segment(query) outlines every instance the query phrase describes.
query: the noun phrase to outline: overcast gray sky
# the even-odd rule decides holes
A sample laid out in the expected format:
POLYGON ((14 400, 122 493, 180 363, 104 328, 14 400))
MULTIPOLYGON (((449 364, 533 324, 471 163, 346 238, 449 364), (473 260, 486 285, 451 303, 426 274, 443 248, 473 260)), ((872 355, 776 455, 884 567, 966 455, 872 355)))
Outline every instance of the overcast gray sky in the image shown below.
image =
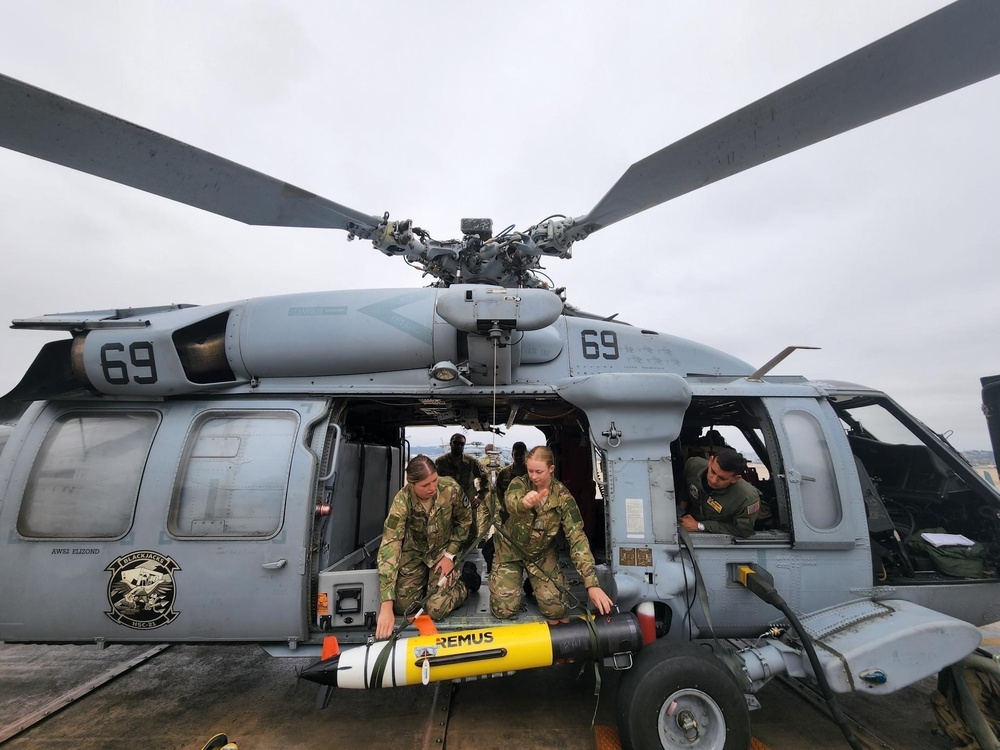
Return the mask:
MULTIPOLYGON (((367 213, 409 217, 439 238, 456 237, 461 216, 483 216, 524 228, 553 213, 584 214, 633 162, 740 107, 946 4, 927 0, 739 2, 522 2, 486 3, 185 1, 72 3, 35 0, 0 5, 0 71, 198 146, 367 213)), ((1000 79, 992 79, 728 179, 607 228, 575 247, 572 261, 548 260, 547 272, 578 307, 700 341, 759 365, 790 343, 820 346, 822 351, 796 353, 774 372, 857 382, 883 389, 962 449, 988 448, 978 377, 1000 373, 996 336, 1000 307, 995 232, 1000 191, 1000 79)), ((409 287, 427 283, 402 263, 336 231, 253 228, 7 151, 0 151, 0 239, 3 261, 0 321, 54 312, 183 302, 204 303, 328 288, 409 287)), ((0 329, 0 393, 12 388, 49 335, 0 329)))

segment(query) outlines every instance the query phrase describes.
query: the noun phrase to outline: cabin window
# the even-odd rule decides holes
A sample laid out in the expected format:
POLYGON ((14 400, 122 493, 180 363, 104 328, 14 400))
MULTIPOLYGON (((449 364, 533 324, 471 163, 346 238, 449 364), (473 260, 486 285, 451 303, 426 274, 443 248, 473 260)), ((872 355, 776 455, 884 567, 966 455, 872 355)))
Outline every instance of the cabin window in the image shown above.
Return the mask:
POLYGON ((783 420, 788 437, 792 460, 786 464, 790 470, 789 482, 798 480, 804 520, 812 528, 818 530, 834 529, 842 521, 842 512, 829 449, 820 424, 813 415, 804 411, 792 410, 785 413, 783 420), (792 471, 799 475, 793 479, 792 471))
POLYGON ((298 420, 295 412, 255 412, 207 412, 197 419, 188 437, 174 490, 168 527, 171 534, 181 537, 216 537, 220 536, 263 537, 274 535, 280 528, 298 420))
POLYGON ((116 538, 125 535, 131 524, 143 470, 160 417, 156 411, 94 414, 71 412, 60 415, 48 430, 29 475, 17 524, 18 532, 25 537, 54 538, 116 538))
POLYGON ((788 506, 783 486, 774 480, 782 474, 780 460, 775 448, 776 442, 773 426, 760 400, 754 397, 713 397, 695 396, 685 415, 679 438, 671 447, 674 466, 675 487, 679 488, 678 500, 687 500, 684 466, 688 459, 694 457, 708 458, 724 447, 733 448, 749 462, 743 478, 755 487, 761 494, 761 506, 756 517, 754 531, 758 539, 769 537, 787 540, 789 527, 788 506))

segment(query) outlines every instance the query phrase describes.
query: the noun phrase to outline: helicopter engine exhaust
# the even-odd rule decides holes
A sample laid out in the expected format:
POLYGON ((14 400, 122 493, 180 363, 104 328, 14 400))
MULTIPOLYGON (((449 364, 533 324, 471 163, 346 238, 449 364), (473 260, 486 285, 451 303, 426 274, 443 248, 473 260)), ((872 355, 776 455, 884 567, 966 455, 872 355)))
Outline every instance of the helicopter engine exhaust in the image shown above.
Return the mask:
POLYGON ((424 635, 405 639, 380 641, 349 649, 311 665, 299 675, 303 678, 326 686, 359 689, 412 685, 451 680, 501 675, 525 669, 550 666, 554 663, 588 658, 609 660, 615 667, 631 665, 630 655, 642 647, 642 636, 637 617, 631 613, 620 613, 590 620, 579 618, 567 623, 551 626, 546 623, 530 623, 424 635), (385 649, 390 649, 380 683, 374 674, 379 657, 385 649))

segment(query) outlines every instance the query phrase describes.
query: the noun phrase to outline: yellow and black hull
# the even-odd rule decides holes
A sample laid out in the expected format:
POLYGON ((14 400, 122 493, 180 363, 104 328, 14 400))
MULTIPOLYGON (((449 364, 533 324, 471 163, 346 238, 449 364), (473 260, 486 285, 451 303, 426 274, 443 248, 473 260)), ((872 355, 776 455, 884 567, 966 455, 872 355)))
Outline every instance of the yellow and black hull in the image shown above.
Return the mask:
POLYGON ((359 689, 401 686, 503 674, 586 658, 601 659, 638 651, 643 641, 637 618, 631 612, 595 618, 579 618, 563 624, 529 623, 418 636, 410 638, 380 641, 350 649, 320 661, 303 671, 303 678, 325 685, 359 689))

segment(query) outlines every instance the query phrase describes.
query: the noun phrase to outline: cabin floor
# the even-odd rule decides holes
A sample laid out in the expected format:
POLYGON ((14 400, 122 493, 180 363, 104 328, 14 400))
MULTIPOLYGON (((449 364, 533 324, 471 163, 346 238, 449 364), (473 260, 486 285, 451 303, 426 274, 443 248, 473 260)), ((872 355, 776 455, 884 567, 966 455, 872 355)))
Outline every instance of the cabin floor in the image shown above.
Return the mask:
MULTIPOLYGON (((492 616, 489 604, 489 589, 485 562, 480 549, 475 548, 466 555, 465 560, 475 564, 482 578, 482 584, 479 590, 473 593, 445 619, 436 624, 439 630, 462 630, 520 623, 544 621, 533 595, 523 595, 518 615, 513 619, 499 620, 492 616)), ((560 560, 560 566, 569 585, 570 594, 585 607, 590 603, 583 582, 565 553, 560 560)), ((567 616, 584 615, 584 610, 579 607, 571 608, 567 616)))

